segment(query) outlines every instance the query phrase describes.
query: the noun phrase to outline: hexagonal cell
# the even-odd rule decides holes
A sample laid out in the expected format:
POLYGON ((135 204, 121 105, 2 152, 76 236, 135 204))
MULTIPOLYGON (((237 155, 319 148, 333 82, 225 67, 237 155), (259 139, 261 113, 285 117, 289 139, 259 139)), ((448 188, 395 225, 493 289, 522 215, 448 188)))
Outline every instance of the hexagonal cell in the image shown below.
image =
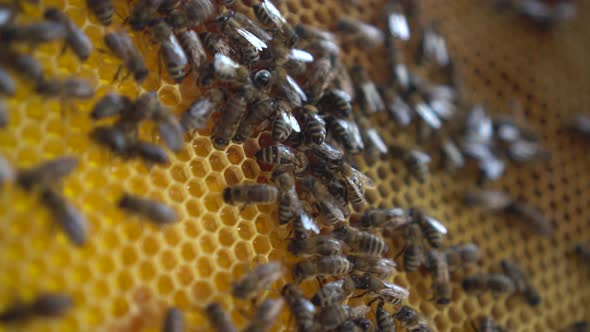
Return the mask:
POLYGON ((242 148, 237 146, 230 146, 227 151, 226 155, 231 164, 237 165, 241 163, 244 159, 244 152, 242 148))
POLYGON ((202 180, 198 179, 193 179, 187 184, 187 188, 188 190, 190 195, 194 197, 201 197, 206 192, 207 188, 202 180))
POLYGON ((195 159, 191 161, 189 168, 194 176, 201 178, 205 177, 210 172, 210 168, 209 165, 206 161, 198 159, 195 159))
POLYGON ((269 253, 271 248, 270 242, 268 238, 263 236, 258 236, 254 239, 253 243, 254 247, 256 253, 260 255, 265 255, 269 253))
POLYGON ((231 186, 239 184, 244 180, 244 177, 241 170, 239 168, 235 167, 230 167, 224 171, 224 179, 228 186, 231 186))
POLYGON ((214 151, 209 157, 209 163, 212 169, 219 172, 223 170, 228 164, 228 161, 224 153, 220 151, 214 151))
POLYGON ((200 138, 197 138, 193 139, 192 145, 194 150, 196 154, 202 157, 207 157, 210 153, 212 150, 212 146, 210 140, 207 138, 198 137, 200 138))

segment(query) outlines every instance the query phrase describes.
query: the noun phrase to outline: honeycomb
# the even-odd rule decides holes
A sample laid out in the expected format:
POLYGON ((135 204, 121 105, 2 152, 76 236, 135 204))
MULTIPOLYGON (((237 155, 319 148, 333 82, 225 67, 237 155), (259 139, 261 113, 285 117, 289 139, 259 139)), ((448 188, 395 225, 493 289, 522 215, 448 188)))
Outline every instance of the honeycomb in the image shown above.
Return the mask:
MULTIPOLYGON (((64 194, 86 215, 90 225, 90 241, 81 249, 73 248, 37 199, 13 186, 5 186, 0 193, 0 307, 4 308, 17 299, 28 299, 42 291, 63 291, 73 296, 76 307, 60 319, 26 322, 28 331, 158 331, 165 308, 174 304, 186 312, 189 330, 206 330, 207 322, 200 309, 207 301, 220 301, 240 327, 247 321, 237 308, 247 307, 248 303, 234 302, 227 293, 230 283, 255 263, 288 257, 285 246, 289 230, 277 228, 275 205, 236 207, 224 204, 220 193, 226 185, 267 180, 269 170, 261 168, 253 157, 267 134, 219 152, 213 148, 206 130, 193 134, 179 154, 171 155, 170 166, 149 168, 138 161, 124 161, 90 142, 87 134, 93 126, 88 114, 95 99, 113 90, 134 97, 142 91, 131 79, 117 85, 111 82, 119 61, 96 50, 83 65, 69 52, 59 56, 61 45, 48 44, 34 51, 49 75, 63 77, 74 75, 90 79, 97 85, 97 96, 93 101, 77 102, 61 117, 59 100, 47 100, 34 95, 28 83, 19 81, 16 97, 10 99, 10 125, 0 132, 0 153, 21 168, 65 154, 78 156, 82 164, 64 183, 64 194), (123 191, 140 194, 173 205, 183 221, 161 229, 118 211, 115 202, 123 191)), ((554 331, 575 320, 590 316, 589 269, 569 255, 573 243, 590 239, 590 191, 590 156, 585 154, 587 145, 565 131, 562 125, 567 117, 590 103, 590 69, 587 59, 590 26, 583 21, 590 12, 590 2, 578 1, 578 18, 544 33, 514 16, 497 13, 487 2, 468 0, 422 0, 423 20, 439 20, 464 82, 467 100, 483 102, 492 113, 509 113, 508 101, 515 99, 525 106, 520 118, 536 130, 553 157, 548 163, 529 166, 511 166, 506 176, 491 185, 542 208, 556 230, 549 239, 528 232, 515 221, 465 208, 459 198, 464 189, 473 186, 473 177, 437 172, 422 185, 409 178, 401 162, 386 158, 369 167, 361 161, 361 169, 378 181, 376 189, 368 194, 373 206, 421 206, 448 225, 448 244, 471 241, 481 246, 484 259, 468 272, 497 270, 500 259, 511 257, 522 265, 540 291, 544 302, 533 309, 518 297, 466 294, 459 290, 460 273, 453 276, 455 288, 450 306, 437 307, 430 299, 430 280, 419 273, 398 273, 393 280, 412 291, 408 303, 432 318, 439 331, 469 331, 471 320, 489 314, 499 323, 516 331, 554 331)), ((370 22, 380 22, 382 0, 348 1, 288 0, 280 6, 290 22, 301 22, 329 29, 342 13, 370 22)), ((141 88, 157 91, 163 102, 179 113, 200 93, 189 80, 179 87, 158 76, 155 45, 141 35, 135 36, 153 71, 141 88)), ((61 7, 92 39, 99 50, 105 29, 89 16, 82 0, 42 0, 39 8, 27 5, 28 16, 39 18, 45 6, 61 7)), ((379 82, 383 58, 349 46, 343 54, 346 64, 364 64, 379 82)), ((412 136, 399 131, 388 121, 382 127, 387 142, 412 142, 412 136)), ((117 2, 118 24, 129 12, 128 3, 117 2)), ((249 11, 252 0, 236 1, 235 10, 249 11)), ((286 313, 281 318, 281 330, 286 328, 290 319, 286 313)), ((13 327, 0 325, 0 331, 8 331, 13 327)), ((276 288, 269 293, 278 296, 276 288)))

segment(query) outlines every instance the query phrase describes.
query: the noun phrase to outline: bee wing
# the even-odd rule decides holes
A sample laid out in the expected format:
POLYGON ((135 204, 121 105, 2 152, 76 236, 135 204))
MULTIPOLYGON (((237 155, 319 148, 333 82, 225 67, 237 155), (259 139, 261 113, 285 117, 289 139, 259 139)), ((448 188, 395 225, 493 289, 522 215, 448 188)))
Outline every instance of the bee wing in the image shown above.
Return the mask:
POLYGON ((344 285, 344 281, 343 279, 339 279, 339 280, 332 281, 324 285, 324 287, 336 287, 340 288, 344 285))
POLYGON ((410 293, 407 289, 400 286, 396 284, 387 282, 383 282, 384 288, 379 291, 379 295, 380 294, 387 296, 391 296, 397 298, 404 299, 408 298, 410 293))
POLYGON ((397 12, 393 12, 388 15, 387 19, 387 23, 389 32, 392 36, 398 38, 402 40, 410 40, 410 31, 408 23, 406 17, 401 13, 397 12))
POLYGON ((277 27, 281 27, 288 22, 286 20, 280 12, 272 2, 268 0, 264 0, 261 5, 269 17, 277 27))
POLYGON ((326 157, 327 159, 335 161, 340 160, 344 157, 344 152, 341 150, 325 142, 324 142, 320 145, 313 145, 312 147, 313 151, 322 156, 326 157))
POLYGON ((333 197, 328 194, 326 197, 316 197, 320 202, 320 210, 324 210, 324 211, 329 213, 335 217, 340 221, 344 221, 346 220, 345 216, 343 212, 338 206, 333 197))
MULTIPOLYGON (((307 97, 302 89, 299 85, 290 75, 286 75, 286 79, 288 86, 288 88, 292 90, 298 97, 302 102, 307 102, 307 97)), ((298 106, 300 106, 301 102, 300 102, 298 106)))
POLYGON ((418 163, 422 164, 426 164, 431 162, 431 158, 428 154, 421 151, 416 150, 412 150, 411 152, 418 163))
POLYGON ((216 53, 214 57, 214 68, 216 72, 221 72, 232 71, 237 70, 240 66, 240 65, 229 57, 220 53, 216 53))
POLYGON ((261 51, 267 48, 268 47, 266 43, 255 35, 243 28, 235 28, 236 32, 238 33, 251 44, 259 51, 261 51))
POLYGON ((441 121, 437 116, 435 112, 430 106, 425 103, 420 103, 416 104, 414 108, 417 114, 431 127, 437 129, 439 129, 442 125, 441 121))
POLYGON ((390 113, 393 117, 397 124, 403 127, 407 126, 411 123, 414 116, 412 109, 401 97, 397 96, 394 101, 390 104, 388 109, 390 113))
POLYGON ((162 49, 168 54, 167 58, 171 59, 175 59, 179 65, 184 65, 188 64, 188 59, 184 51, 175 35, 171 34, 166 41, 169 46, 162 49))
POLYGON ((431 108, 435 113, 439 117, 443 119, 448 119, 452 117, 456 112, 456 106, 448 99, 440 98, 430 100, 429 104, 431 108))
POLYGON ((441 222, 430 216, 425 216, 425 222, 429 224, 432 227, 438 232, 442 234, 446 234, 448 233, 447 229, 441 222))
POLYGON ((363 140, 358 124, 354 121, 348 121, 349 127, 348 125, 348 130, 352 137, 356 147, 360 150, 364 150, 364 144, 363 140))
POLYGON ((282 116, 284 121, 290 126, 292 130, 298 133, 301 132, 301 129, 299 124, 297 120, 293 114, 289 112, 282 112, 281 115, 282 116))
POLYGON ((376 129, 372 128, 371 128, 366 131, 365 135, 366 135, 368 141, 382 154, 387 154, 388 150, 387 146, 383 140, 381 136, 377 131, 376 129))
POLYGON ((308 52, 304 50, 294 48, 290 50, 289 54, 289 58, 293 60, 301 62, 310 63, 314 61, 314 59, 313 55, 308 52))
POLYGON ((366 111, 370 113, 380 112, 386 109, 383 101, 376 87, 373 82, 366 82, 361 85, 361 90, 368 108, 366 111))
POLYGON ((302 211, 300 211, 300 219, 303 226, 305 230, 311 231, 316 234, 319 234, 320 232, 319 226, 317 224, 315 220, 306 213, 302 211))
POLYGON ((269 41, 272 40, 272 36, 256 23, 246 16, 238 12, 236 12, 234 17, 243 25, 250 31, 259 38, 265 41, 269 41))

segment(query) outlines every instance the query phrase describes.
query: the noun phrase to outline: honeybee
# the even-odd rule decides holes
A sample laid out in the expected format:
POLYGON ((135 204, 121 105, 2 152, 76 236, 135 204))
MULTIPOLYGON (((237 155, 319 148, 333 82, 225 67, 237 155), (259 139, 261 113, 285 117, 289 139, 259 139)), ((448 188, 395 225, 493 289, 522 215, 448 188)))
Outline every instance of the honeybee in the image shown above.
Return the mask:
POLYGON ((303 209, 295 188, 295 180, 293 175, 285 168, 281 167, 274 170, 272 174, 272 181, 276 184, 279 189, 279 196, 278 200, 279 204, 278 208, 279 210, 279 224, 284 225, 290 221, 303 211, 303 209))
POLYGON ((343 35, 343 41, 348 42, 352 42, 362 44, 362 46, 371 49, 381 46, 384 42, 385 37, 383 32, 375 26, 359 21, 350 17, 344 17, 339 20, 336 25, 336 29, 343 35))
POLYGON ((201 38, 206 49, 211 53, 215 54, 219 53, 225 56, 229 57, 233 55, 235 51, 225 38, 226 37, 222 34, 208 31, 204 31, 199 34, 201 38))
POLYGON ((178 1, 180 2, 177 7, 172 10, 167 16, 170 25, 174 27, 174 29, 178 31, 183 30, 189 30, 201 24, 214 13, 215 9, 213 3, 209 0, 188 0, 186 1, 178 1))
POLYGON ((395 321, 392 314, 383 308, 384 306, 384 301, 382 300, 377 303, 375 314, 375 319, 378 330, 384 332, 395 332, 396 330, 395 321))
POLYGON ((180 83, 187 74, 186 67, 189 61, 185 53, 183 48, 174 34, 171 27, 162 19, 155 19, 150 22, 150 29, 152 34, 160 44, 160 56, 165 65, 169 75, 176 83, 180 83))
POLYGON ((321 327, 321 331, 331 331, 335 329, 340 326, 347 321, 352 320, 352 321, 363 318, 370 310, 369 306, 363 305, 355 307, 351 307, 346 305, 332 305, 330 306, 324 307, 318 312, 317 317, 318 323, 321 327))
POLYGON ((232 284, 232 295, 237 298, 244 299, 249 299, 254 297, 261 291, 269 287, 274 282, 283 276, 283 265, 279 262, 274 261, 268 263, 255 266, 252 270, 246 274, 240 279, 232 284))
POLYGON ((44 188, 41 194, 41 201, 51 212, 55 220, 60 226, 70 241, 77 246, 83 246, 86 242, 88 228, 86 220, 82 214, 61 195, 52 189, 44 188))
POLYGON ((407 98, 407 103, 423 121, 423 123, 427 124, 429 129, 434 129, 436 130, 442 128, 442 122, 430 105, 426 103, 426 102, 420 94, 416 92, 412 92, 407 98))
POLYGON ((310 157, 314 157, 317 161, 317 162, 321 164, 323 168, 333 171, 340 171, 342 167, 344 156, 344 152, 338 148, 334 147, 335 146, 329 144, 324 141, 321 145, 312 145, 310 151, 310 157))
POLYGON ((219 332, 238 332, 238 330, 232 321, 230 317, 225 311, 219 303, 213 302, 205 307, 204 311, 213 329, 219 332))
POLYGON ((419 183, 424 183, 430 174, 429 165, 432 159, 429 155, 424 152, 417 150, 413 149, 409 149, 404 152, 402 157, 405 165, 411 175, 419 181, 419 183))
POLYGON ((130 98, 126 96, 115 93, 109 93, 104 96, 98 101, 95 104, 90 114, 90 117, 95 120, 97 120, 114 116, 119 115, 131 108, 133 104, 130 98))
POLYGON ((36 83, 35 92, 45 97, 52 98, 57 97, 64 101, 64 102, 71 99, 89 99, 94 96, 95 90, 93 86, 86 80, 74 77, 63 79, 58 79, 54 78, 42 80, 36 83))
POLYGON ((53 184, 58 183, 64 178, 72 173, 79 163, 77 158, 70 156, 66 156, 42 162, 38 165, 31 168, 18 170, 17 175, 17 183, 24 189, 28 191, 32 190, 35 187, 48 187, 53 184))
POLYGON ((412 208, 409 213, 412 219, 419 224, 427 240, 431 246, 435 248, 439 248, 442 244, 443 238, 448 232, 445 226, 440 222, 434 218, 425 214, 423 211, 417 208, 412 208))
POLYGON ((538 291, 530 282, 526 274, 525 273, 516 262, 507 259, 503 259, 500 264, 504 272, 513 282, 515 286, 516 291, 523 294, 530 306, 536 306, 540 304, 541 300, 540 295, 538 291))
POLYGON ((514 201, 504 210, 507 212, 516 215, 521 219, 526 222, 528 226, 538 234, 544 236, 548 236, 552 233, 553 229, 551 223, 545 216, 542 211, 537 208, 522 201, 514 201))
POLYGON ((278 317, 281 311, 285 301, 281 298, 279 299, 267 299, 257 308, 253 318, 252 318, 248 324, 244 329, 243 332, 262 332, 270 330, 270 329, 278 317))
POLYGON ((332 117, 328 117, 327 122, 329 126, 331 132, 334 138, 343 146, 345 150, 353 154, 360 153, 364 148, 364 144, 360 130, 357 124, 354 120, 350 120, 332 117))
POLYGON ((312 255, 329 256, 342 254, 342 244, 338 240, 328 236, 320 235, 317 235, 303 239, 294 238, 288 245, 289 252, 296 256, 312 255))
POLYGON ((211 89, 203 96, 194 101, 182 114, 180 120, 181 125, 185 133, 191 131, 205 129, 210 115, 223 100, 225 95, 221 89, 211 89))
POLYGON ((323 222, 328 225, 333 225, 345 221, 345 212, 340 207, 340 205, 330 193, 325 185, 315 177, 308 175, 301 180, 302 187, 315 198, 316 202, 315 203, 319 211, 323 217, 323 222))
POLYGON ((276 101, 277 113, 274 120, 273 120, 271 133, 273 142, 277 143, 281 143, 287 140, 287 139, 291 134, 292 132, 299 133, 301 130, 300 126, 297 120, 293 115, 289 103, 283 100, 276 101))
POLYGON ((490 291, 496 293, 503 293, 510 294, 514 293, 516 289, 514 284, 512 280, 507 276, 503 274, 494 273, 492 274, 478 274, 464 278, 462 282, 462 286, 465 291, 477 291, 481 292, 486 291, 490 291))
POLYGON ((304 168, 305 166, 304 156, 297 151, 291 148, 284 145, 275 145, 271 146, 267 146, 256 152, 256 157, 258 161, 268 164, 277 165, 298 168, 304 168))
POLYGON ((244 184, 240 185, 225 188, 223 192, 223 198, 226 203, 231 204, 240 203, 251 204, 276 202, 278 198, 278 190, 275 186, 264 184, 244 184))
POLYGON ((44 13, 44 18, 51 21, 63 24, 67 32, 65 38, 66 45, 67 44, 81 61, 85 61, 89 56, 93 49, 92 43, 86 34, 64 13, 58 9, 53 7, 48 7, 44 13))
POLYGON ((22 25, 10 25, 3 27, 0 31, 0 41, 6 44, 11 43, 22 43, 30 45, 33 48, 40 44, 65 39, 67 32, 66 28, 63 24, 51 21, 43 21, 22 25))
POLYGON ((395 2, 393 3, 388 3, 384 9, 386 13, 385 14, 387 28, 389 36, 405 41, 410 40, 410 30, 408 22, 406 17, 403 11, 403 8, 399 2, 395 2))
POLYGON ((277 91, 277 94, 286 100, 291 104, 298 107, 308 100, 308 99, 305 93, 296 81, 292 77, 288 75, 284 68, 278 67, 273 69, 272 74, 274 78, 275 82, 274 87, 277 91))
POLYGON ((403 252, 404 270, 408 272, 412 272, 417 270, 425 261, 426 257, 424 247, 422 243, 423 237, 422 231, 419 225, 415 223, 410 223, 405 227, 404 232, 404 237, 406 241, 406 245, 403 252))
POLYGON ((327 57, 323 57, 314 61, 310 69, 311 73, 306 82, 305 87, 306 95, 310 97, 310 101, 314 102, 318 101, 323 94, 325 90, 330 82, 332 78, 333 68, 331 59, 327 57))
POLYGON ((9 323, 13 323, 27 320, 36 317, 42 317, 51 318, 61 316, 73 306, 73 299, 68 295, 57 293, 47 293, 39 295, 30 302, 26 303, 16 303, 0 313, 0 322, 9 323))
POLYGON ((280 42, 275 40, 275 42, 271 43, 272 49, 272 54, 269 60, 265 56, 263 64, 269 62, 268 67, 280 66, 284 67, 289 74, 294 75, 302 75, 306 72, 308 64, 313 63, 315 58, 312 54, 305 50, 294 48, 289 49, 283 46, 280 42))
POLYGON ((304 24, 299 24, 295 26, 295 30, 300 39, 307 41, 316 40, 316 39, 336 42, 336 37, 331 32, 323 30, 313 26, 304 24))
POLYGON ((13 79, 9 74, 9 73, 2 68, 0 68, 0 94, 7 96, 13 96, 15 93, 16 89, 16 85, 13 79))
POLYGON ((364 209, 367 204, 364 194, 365 194, 365 187, 374 187, 375 185, 372 179, 351 166, 347 163, 343 163, 341 169, 341 174, 345 181, 348 194, 348 200, 356 211, 360 211, 364 209))
POLYGON ((450 275, 446 258, 446 255, 436 250, 429 250, 428 255, 428 266, 431 271, 433 280, 432 281, 432 288, 434 295, 434 300, 437 304, 446 305, 450 303, 452 290, 450 282, 450 275))
POLYGON ((242 84, 246 83, 250 81, 249 70, 245 67, 237 63, 227 56, 220 53, 216 53, 214 57, 213 66, 213 70, 215 78, 223 81, 230 82, 234 82, 237 84, 242 84))
POLYGON ((158 225, 162 225, 174 223, 178 221, 178 215, 174 209, 157 201, 132 195, 124 192, 118 202, 119 208, 129 212, 146 218, 158 225))
POLYGON ((115 81, 118 77, 122 68, 125 67, 129 74, 132 74, 136 82, 139 83, 143 82, 149 73, 144 58, 134 44, 129 35, 124 32, 109 32, 104 37, 104 41, 108 48, 112 51, 115 56, 123 61, 123 63, 118 69, 114 79, 115 81))
POLYGON ((274 102, 270 97, 255 103, 249 106, 249 109, 244 118, 240 123, 236 133, 233 138, 233 142, 240 144, 247 140, 255 133, 256 129, 263 128, 268 124, 270 119, 276 110, 274 102))
POLYGON ((341 118, 348 118, 352 113, 352 98, 349 94, 342 90, 336 89, 328 89, 322 96, 318 101, 317 106, 319 110, 323 113, 329 114, 341 118))
MULTIPOLYGON (((306 111, 304 118, 305 118, 304 123, 303 131, 304 141, 307 144, 321 144, 325 141, 327 132, 326 125, 325 121, 320 115, 316 114, 311 111, 306 111)), ((317 113, 317 109, 310 105, 305 105, 303 110, 314 109, 317 113)))
POLYGON ((132 144, 127 152, 127 154, 132 156, 137 155, 145 161, 149 163, 161 164, 164 165, 169 163, 169 160, 165 150, 158 145, 152 143, 141 141, 137 141, 132 144))
POLYGON ((353 81, 355 85, 356 94, 360 99, 361 107, 366 114, 371 114, 384 111, 385 109, 385 105, 374 82, 370 78, 368 74, 364 68, 357 65, 352 68, 351 73, 353 81))
POLYGON ((392 87, 388 87, 382 90, 385 101, 386 108, 390 116, 395 122, 399 127, 406 127, 410 125, 413 119, 415 114, 411 107, 406 103, 402 97, 398 94, 396 89, 392 87))
POLYGON ((153 119, 156 123, 160 136, 164 142, 172 151, 176 152, 180 151, 183 147, 184 143, 183 136, 184 130, 179 120, 165 107, 161 106, 157 110, 154 114, 153 119))
POLYGON ((207 55, 198 34, 193 30, 186 30, 178 32, 177 36, 178 40, 192 67, 193 71, 197 72, 201 65, 207 61, 207 55))
POLYGON ((125 155, 130 147, 131 143, 126 132, 118 126, 107 126, 100 126, 93 128, 89 135, 96 143, 104 146, 109 149, 116 154, 121 155, 125 155))
POLYGON ((379 278, 386 278, 393 274, 396 270, 395 271, 396 264, 393 260, 385 258, 373 256, 359 255, 350 255, 346 257, 351 263, 353 267, 355 272, 364 272, 369 273, 379 278))
POLYGON ((307 239, 311 234, 309 233, 319 234, 320 232, 319 227, 313 218, 308 215, 302 210, 293 220, 292 231, 293 229, 293 241, 298 240, 302 240, 307 239))
POLYGON ((375 327, 373 323, 369 318, 360 318, 348 320, 341 324, 335 331, 342 332, 375 332, 375 327))
POLYGON ((185 329, 185 321, 183 312, 179 309, 175 307, 171 307, 167 309, 161 328, 161 332, 183 332, 185 329))
POLYGON ((395 208, 385 209, 377 208, 375 209, 367 210, 361 215, 359 219, 359 223, 360 227, 365 228, 387 228, 396 229, 402 227, 406 225, 410 222, 410 217, 406 210, 401 208, 395 208))
POLYGON ((246 109, 246 99, 242 93, 239 91, 230 96, 221 112, 221 115, 216 126, 214 128, 212 136, 213 145, 216 149, 221 150, 225 149, 229 143, 229 141, 235 134, 246 109))
POLYGON ((40 62, 30 55, 9 50, 5 50, 0 56, 0 61, 9 68, 15 71, 25 78, 35 82, 41 81, 43 77, 43 68, 40 62))
POLYGON ((260 52, 269 47, 266 43, 244 27, 233 17, 235 16, 233 11, 229 11, 221 14, 215 21, 220 25, 220 30, 226 35, 227 35, 234 44, 234 48, 239 51, 243 63, 248 64, 254 63, 260 59, 260 52))
POLYGON ((334 229, 333 233, 336 238, 343 241, 352 248, 353 252, 363 254, 374 256, 382 256, 388 251, 388 247, 383 238, 368 232, 360 231, 354 228, 343 225, 334 229))
POLYGON ((356 289, 355 284, 353 280, 350 276, 344 276, 343 278, 338 280, 332 281, 322 286, 311 299, 311 302, 317 306, 322 308, 334 305, 342 304, 347 298, 351 296, 356 289))
POLYGON ((362 141, 366 142, 365 153, 365 158, 368 164, 371 165, 378 161, 382 156, 388 154, 388 148, 382 137, 379 133, 375 128, 370 127, 369 120, 365 117, 361 116, 357 113, 355 117, 357 123, 362 137, 362 141))
POLYGON ((464 167, 465 161, 462 153, 459 147, 450 139, 445 139, 441 144, 440 148, 441 154, 441 161, 444 168, 445 169, 450 172, 453 172, 464 167))
POLYGON ((424 28, 420 42, 416 58, 416 63, 421 64, 426 61, 431 60, 441 67, 445 67, 450 63, 450 58, 447 50, 446 41, 439 31, 439 26, 438 22, 432 22, 424 28))
POLYGON ((327 276, 336 277, 345 275, 351 272, 353 266, 349 260, 345 257, 332 255, 334 256, 320 256, 307 259, 295 264, 293 270, 293 276, 297 283, 299 283, 306 279, 318 276, 327 276))
POLYGON ((233 12, 232 18, 243 27, 248 31, 252 33, 260 39, 266 42, 270 42, 273 38, 271 34, 264 29, 258 24, 249 18, 245 15, 239 12, 233 12))
POLYGON ((417 312, 409 306, 404 306, 399 309, 397 313, 392 316, 401 323, 402 327, 406 328, 407 331, 418 332, 428 332, 433 331, 429 326, 427 319, 421 314, 417 312))
POLYGON ((333 63, 333 76, 331 86, 336 89, 340 90, 347 94, 352 98, 355 98, 354 84, 351 76, 347 68, 343 62, 337 56, 333 63))
POLYGON ((133 8, 130 17, 127 19, 130 25, 133 30, 142 30, 148 23, 151 20, 155 17, 157 12, 159 8, 165 0, 138 0, 135 4, 133 8))
POLYGON ((353 278, 357 290, 367 290, 363 295, 372 292, 376 293, 376 298, 368 303, 370 304, 374 301, 384 301, 396 305, 400 304, 409 297, 409 291, 402 287, 392 283, 387 282, 379 278, 373 277, 368 273, 360 275, 352 275, 352 280, 353 278))
POLYGON ((275 38, 278 38, 284 42, 286 46, 290 48, 294 46, 297 42, 299 38, 295 30, 286 20, 270 0, 262 0, 262 2, 253 6, 254 13, 259 22, 266 26, 272 26, 278 30, 280 34, 275 34, 275 38))
POLYGON ((114 10, 113 1, 111 0, 86 0, 86 4, 91 13, 94 15, 103 26, 109 26, 112 22, 114 10))
POLYGON ((311 331, 314 326, 314 322, 315 308, 312 302, 309 301, 298 286, 293 284, 287 284, 282 288, 281 293, 291 312, 297 326, 297 331, 311 331))
POLYGON ((448 267, 451 272, 457 269, 476 262, 480 259, 480 252, 479 248, 476 244, 472 243, 465 243, 448 247, 444 252, 447 261, 448 267))

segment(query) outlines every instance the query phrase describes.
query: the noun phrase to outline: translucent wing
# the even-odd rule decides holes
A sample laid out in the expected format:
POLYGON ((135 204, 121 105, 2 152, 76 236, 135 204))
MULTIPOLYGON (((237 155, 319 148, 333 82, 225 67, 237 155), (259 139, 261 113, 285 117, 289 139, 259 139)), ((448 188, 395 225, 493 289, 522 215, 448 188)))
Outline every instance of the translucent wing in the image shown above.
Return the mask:
POLYGON ((214 68, 216 72, 224 72, 237 70, 240 66, 239 64, 227 56, 224 55, 220 53, 216 53, 214 59, 214 68))
POLYGON ((293 131, 298 132, 302 131, 301 130, 299 123, 293 114, 289 112, 283 112, 282 114, 285 118, 284 117, 285 123, 286 123, 291 127, 293 131))
POLYGON ((308 52, 304 50, 294 48, 290 50, 289 57, 291 59, 301 62, 309 63, 314 61, 314 59, 313 55, 308 52))
POLYGON ((409 40, 410 36, 410 31, 408 23, 406 17, 402 13, 396 12, 392 12, 394 13, 389 14, 387 18, 388 28, 391 35, 397 38, 404 40, 409 40))
POLYGON ((360 132, 360 130, 356 121, 348 121, 348 131, 350 134, 353 140, 354 146, 360 150, 364 150, 364 144, 362 136, 360 132))
POLYGON ((288 83, 290 88, 296 93, 303 102, 305 102, 307 101, 307 97, 302 89, 299 85, 291 76, 287 75, 286 74, 286 79, 288 83))
POLYGON ((386 145, 381 136, 377 131, 376 129, 372 128, 371 128, 366 131, 366 136, 368 140, 381 154, 386 154, 388 151, 387 145, 386 145))
POLYGON ((447 234, 448 232, 445 226, 440 222, 434 218, 429 216, 425 216, 425 222, 429 224, 432 227, 438 232, 442 234, 447 234))
POLYGON ((336 161, 341 160, 344 156, 344 155, 343 151, 325 142, 321 143, 323 144, 317 145, 313 145, 312 148, 314 152, 320 156, 325 158, 329 160, 336 161))
POLYGON ((319 227, 317 224, 315 220, 306 213, 302 211, 300 211, 300 215, 299 217, 302 224, 304 228, 305 229, 312 232, 319 235, 320 231, 319 227))
POLYGON ((374 83, 370 82, 362 83, 361 89, 367 108, 366 112, 370 113, 380 112, 386 109, 383 101, 374 83))
POLYGON ((177 59, 178 65, 188 65, 188 59, 176 36, 172 34, 168 37, 167 42, 169 46, 164 48, 164 52, 169 53, 166 58, 173 59, 177 59))
POLYGON ((280 12, 272 2, 268 0, 264 0, 261 5, 262 5, 262 7, 266 12, 269 17, 277 27, 281 27, 288 22, 286 20, 280 12))
POLYGON ((333 216, 339 221, 342 222, 346 220, 344 213, 342 211, 334 201, 333 197, 329 196, 325 196, 327 197, 316 197, 316 199, 320 200, 319 209, 320 207, 321 212, 328 213, 333 216))
POLYGON ((266 43, 255 35, 247 30, 243 28, 236 28, 235 30, 245 39, 251 44, 259 51, 261 51, 267 48, 268 47, 266 43))
POLYGON ((384 288, 379 291, 379 295, 380 294, 387 296, 391 296, 397 298, 404 299, 408 298, 410 293, 407 289, 400 286, 396 284, 387 282, 383 282, 384 288))
POLYGON ((442 125, 441 121, 431 107, 424 103, 418 103, 414 108, 417 114, 431 127, 437 129, 439 129, 442 125))

